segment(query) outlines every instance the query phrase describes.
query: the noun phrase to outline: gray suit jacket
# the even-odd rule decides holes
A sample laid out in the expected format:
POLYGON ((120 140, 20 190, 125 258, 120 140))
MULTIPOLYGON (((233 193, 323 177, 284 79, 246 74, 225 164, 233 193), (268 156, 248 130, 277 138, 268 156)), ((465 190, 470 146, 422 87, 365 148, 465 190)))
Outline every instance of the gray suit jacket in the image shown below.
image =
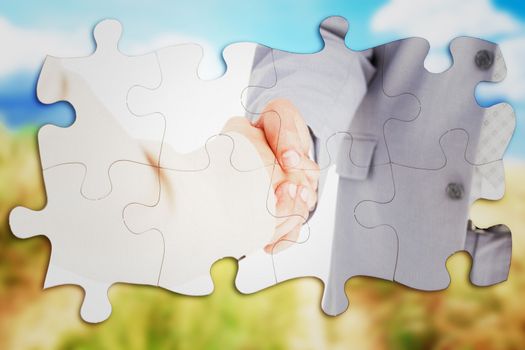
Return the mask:
MULTIPOLYGON (((340 287, 350 276, 365 275, 398 281, 418 289, 441 289, 448 285, 444 253, 464 249, 474 258, 472 282, 485 285, 506 280, 510 261, 510 233, 497 235, 497 239, 478 240, 473 236, 481 230, 467 230, 466 224, 470 202, 469 196, 473 174, 473 165, 460 159, 456 162, 449 161, 442 173, 436 173, 440 166, 425 168, 427 161, 425 150, 439 149, 443 140, 453 153, 463 154, 464 148, 477 146, 483 117, 468 121, 462 114, 472 114, 468 107, 462 107, 462 97, 473 92, 460 85, 463 81, 490 80, 497 74, 492 67, 484 67, 477 61, 479 52, 486 51, 489 59, 497 58, 499 52, 496 45, 475 39, 454 40, 459 48, 455 58, 456 73, 439 81, 421 68, 428 49, 428 43, 418 38, 408 39, 361 52, 351 51, 345 46, 346 22, 337 19, 324 21, 320 29, 326 47, 317 54, 296 54, 259 46, 255 56, 247 102, 248 117, 255 118, 268 102, 276 98, 287 98, 296 105, 310 128, 315 147, 314 156, 321 168, 335 163, 340 178, 330 278, 325 295, 325 309, 340 310, 340 287), (391 119, 398 119, 405 122, 417 119, 424 120, 425 113, 441 124, 410 124, 421 129, 393 134, 401 141, 387 143, 385 132, 391 119), (408 198, 406 203, 398 203, 409 218, 399 223, 397 212, 371 208, 360 215, 371 225, 356 219, 356 210, 362 202, 394 203, 401 198, 408 198), (404 189, 402 182, 412 182, 413 192, 432 196, 418 200, 398 192, 404 189), (447 195, 437 201, 438 196, 450 190, 454 188, 466 189, 459 201, 447 195), (443 138, 425 137, 426 131, 443 127, 443 138), (445 135, 457 123, 457 130, 463 130, 469 141, 466 147, 461 133, 445 135), (391 147, 402 160, 408 157, 408 164, 392 162, 391 147), (450 173, 460 173, 456 183, 451 183, 450 173), (435 201, 437 205, 425 210, 422 204, 435 201), (449 224, 438 225, 432 224, 439 218, 449 224), (446 248, 439 245, 443 240, 452 242, 446 248), (440 97, 447 88, 453 89, 444 95, 448 100, 440 97), (425 182, 426 178, 435 178, 434 183, 425 182), (413 235, 418 224, 421 233, 413 235), (424 243, 419 245, 419 237, 423 237, 424 243), (459 108, 454 103, 454 99, 459 100, 459 108), (423 108, 432 105, 430 111, 423 108), (483 261, 477 260, 483 254, 483 261)), ((441 146, 441 153, 428 154, 428 161, 440 162, 445 152, 441 146)))

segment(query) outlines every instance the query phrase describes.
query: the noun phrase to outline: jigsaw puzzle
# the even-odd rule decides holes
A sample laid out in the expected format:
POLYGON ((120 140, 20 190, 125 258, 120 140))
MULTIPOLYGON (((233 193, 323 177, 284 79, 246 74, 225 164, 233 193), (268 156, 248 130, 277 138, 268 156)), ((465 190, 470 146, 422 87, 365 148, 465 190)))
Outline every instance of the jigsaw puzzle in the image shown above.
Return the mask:
POLYGON ((394 281, 422 290, 445 289, 451 281, 445 264, 449 256, 464 249, 472 256, 471 282, 482 287, 505 281, 510 267, 511 233, 504 224, 480 230, 469 219, 470 205, 479 198, 499 200, 504 194, 503 156, 516 126, 512 108, 504 102, 485 109, 477 105, 473 92, 479 81, 499 82, 507 73, 498 45, 478 39, 462 37, 452 41, 450 49, 455 63, 446 71, 435 75, 422 66, 430 46, 425 39, 409 38, 363 51, 352 51, 344 42, 349 26, 343 17, 329 17, 321 23, 320 33, 325 45, 320 52, 299 54, 250 43, 233 43, 222 51, 228 70, 215 80, 202 80, 197 72, 204 53, 197 43, 176 44, 142 56, 128 57, 117 49, 123 28, 116 20, 103 20, 93 30, 97 47, 92 56, 77 58, 47 57, 38 80, 37 95, 44 104, 67 100, 76 110, 76 120, 69 129, 46 125, 38 132, 39 146, 48 202, 40 213, 17 207, 9 216, 13 234, 22 238, 45 234, 53 246, 44 288, 73 283, 86 290, 81 315, 87 322, 100 322, 110 316, 111 308, 107 293, 112 284, 120 282, 158 286, 185 295, 206 295, 213 291, 210 266, 223 257, 236 257, 239 267, 235 283, 238 290, 249 294, 293 278, 313 276, 325 283, 322 307, 327 314, 338 315, 349 307, 344 285, 349 278, 362 275, 394 281), (284 165, 280 153, 290 135, 290 118, 303 118, 309 140, 300 139, 303 155, 298 163, 290 167, 284 165), (310 187, 318 193, 305 197, 303 190, 310 187))

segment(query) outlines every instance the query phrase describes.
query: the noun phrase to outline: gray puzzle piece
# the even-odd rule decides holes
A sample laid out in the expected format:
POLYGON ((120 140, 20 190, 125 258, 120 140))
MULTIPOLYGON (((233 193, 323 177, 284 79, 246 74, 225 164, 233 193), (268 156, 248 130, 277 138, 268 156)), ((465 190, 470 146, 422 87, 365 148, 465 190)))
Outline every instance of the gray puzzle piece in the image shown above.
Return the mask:
MULTIPOLYGON (((385 124, 393 118, 400 120, 411 120, 415 118, 419 115, 421 108, 419 99, 413 94, 407 92, 389 93, 385 88, 385 77, 389 72, 399 70, 401 65, 398 60, 392 58, 394 55, 387 56, 386 51, 387 44, 373 49, 374 53, 373 59, 377 68, 376 74, 370 82, 367 92, 357 110, 349 128, 349 132, 355 140, 350 149, 349 160, 353 167, 368 169, 369 164, 362 160, 368 161, 366 154, 366 150, 359 146, 361 139, 372 140, 376 140, 376 147, 371 165, 383 165, 391 163, 384 135, 384 130, 385 124)), ((417 39, 406 39, 406 45, 416 44, 417 39)))
MULTIPOLYGON (((340 167, 338 162, 337 171, 340 176, 339 180, 332 248, 330 256, 330 269, 323 299, 323 310, 332 316, 344 312, 348 305, 344 287, 347 280, 355 276, 369 276, 393 281, 396 263, 398 246, 396 233, 391 227, 385 226, 369 227, 363 226, 354 214, 354 208, 364 200, 374 200, 380 202, 388 201, 394 194, 394 187, 391 168, 389 164, 370 167, 368 176, 365 181, 355 179, 352 172, 340 167)), ((371 210, 366 213, 369 219, 379 219, 380 212, 371 210)), ((349 149, 350 141, 348 137, 343 143, 343 149, 349 149)))
POLYGON ((389 203, 366 201, 357 206, 356 215, 365 225, 378 225, 383 224, 394 228, 399 239, 399 246, 395 280, 408 286, 424 290, 436 290, 446 288, 451 281, 445 263, 449 256, 468 247, 466 243, 467 235, 468 215, 471 201, 478 198, 471 198, 472 173, 475 167, 466 161, 463 152, 457 152, 467 148, 468 136, 464 130, 452 130, 443 135, 439 141, 446 163, 441 169, 434 170, 418 169, 392 164, 395 187, 395 195, 389 203), (379 210, 382 221, 368 220, 368 213, 372 210, 379 210))
MULTIPOLYGON (((417 96, 421 104, 421 112, 412 121, 392 119, 385 126, 385 136, 391 161, 395 164, 424 169, 438 169, 445 165, 438 142, 443 133, 452 129, 464 129, 469 137, 468 144, 465 154, 466 159, 473 164, 483 164, 500 159, 498 152, 486 153, 480 158, 478 154, 478 146, 483 123, 490 110, 479 106, 474 95, 476 86, 482 81, 497 82, 503 80, 506 74, 506 67, 499 48, 496 44, 475 38, 459 37, 451 41, 450 48, 454 64, 446 71, 438 74, 427 71, 423 64, 429 49, 429 44, 425 39, 413 38, 394 42, 385 45, 386 60, 392 61, 395 69, 385 70, 384 85, 387 94, 408 93, 417 96)), ((405 112, 402 105, 396 113, 408 115, 409 111, 405 112)), ((501 126, 513 119, 500 119, 501 126)))

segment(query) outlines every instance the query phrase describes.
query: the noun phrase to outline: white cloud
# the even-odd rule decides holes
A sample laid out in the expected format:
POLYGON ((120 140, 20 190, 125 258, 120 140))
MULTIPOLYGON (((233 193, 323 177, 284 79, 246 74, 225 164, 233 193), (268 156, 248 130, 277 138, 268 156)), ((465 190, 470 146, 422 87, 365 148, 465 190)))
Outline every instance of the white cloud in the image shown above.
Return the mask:
POLYGON ((508 14, 496 9, 489 0, 428 0, 424 1, 402 0, 393 0, 376 12, 372 19, 372 30, 378 32, 394 32, 406 36, 418 36, 423 37, 430 41, 431 45, 440 46, 446 46, 451 39, 457 36, 462 35, 485 37, 513 33, 519 30, 521 25, 517 20, 508 14))
POLYGON ((2 52, 0 55, 0 77, 13 73, 21 71, 32 71, 36 69, 40 66, 47 55, 62 56, 80 56, 88 54, 92 49, 91 34, 87 33, 74 32, 64 33, 29 29, 17 27, 9 22, 4 18, 0 17, 0 47, 2 47, 2 52))

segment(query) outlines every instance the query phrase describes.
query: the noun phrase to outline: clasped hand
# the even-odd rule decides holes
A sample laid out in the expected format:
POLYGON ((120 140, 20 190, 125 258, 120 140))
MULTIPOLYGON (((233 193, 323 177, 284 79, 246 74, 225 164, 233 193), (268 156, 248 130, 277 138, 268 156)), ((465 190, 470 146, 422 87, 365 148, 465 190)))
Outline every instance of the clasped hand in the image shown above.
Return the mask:
POLYGON ((309 158, 312 142, 309 130, 299 111, 289 100, 277 99, 268 103, 257 119, 250 123, 248 119, 240 117, 230 119, 224 128, 224 132, 234 131, 242 134, 249 139, 256 148, 265 164, 270 164, 276 160, 276 166, 268 167, 272 181, 272 185, 276 198, 276 206, 274 215, 276 216, 276 227, 272 240, 264 248, 267 253, 277 253, 297 242, 301 228, 308 218, 310 212, 314 209, 317 202, 317 191, 319 176, 319 166, 309 158))

